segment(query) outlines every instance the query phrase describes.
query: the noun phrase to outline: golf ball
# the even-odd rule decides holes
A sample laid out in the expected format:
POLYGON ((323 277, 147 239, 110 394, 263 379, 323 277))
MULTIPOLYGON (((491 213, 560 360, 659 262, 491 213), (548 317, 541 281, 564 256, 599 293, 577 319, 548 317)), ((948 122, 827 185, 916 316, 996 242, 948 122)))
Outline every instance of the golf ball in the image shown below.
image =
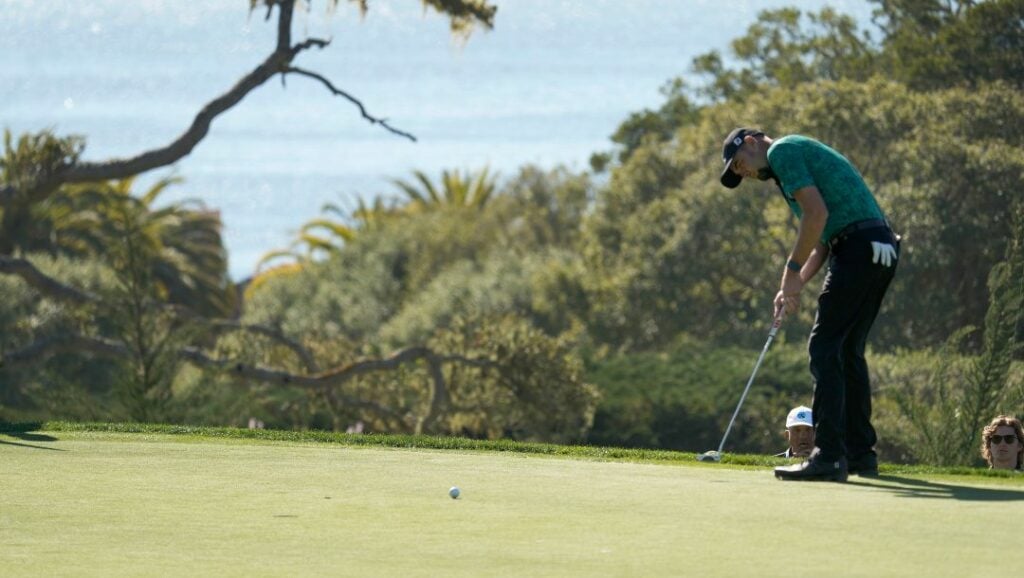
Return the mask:
POLYGON ((453 499, 457 499, 460 495, 460 490, 458 487, 452 486, 454 487, 451 487, 448 493, 451 498, 453 499))

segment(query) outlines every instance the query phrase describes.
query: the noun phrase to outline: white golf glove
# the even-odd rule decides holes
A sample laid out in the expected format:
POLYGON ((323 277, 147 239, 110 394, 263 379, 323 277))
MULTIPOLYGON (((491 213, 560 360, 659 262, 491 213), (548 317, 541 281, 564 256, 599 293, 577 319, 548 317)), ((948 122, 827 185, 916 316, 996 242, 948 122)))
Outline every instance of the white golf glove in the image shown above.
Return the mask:
POLYGON ((895 248, 890 243, 872 242, 873 254, 872 262, 876 264, 880 264, 886 267, 892 266, 893 262, 898 259, 895 248))

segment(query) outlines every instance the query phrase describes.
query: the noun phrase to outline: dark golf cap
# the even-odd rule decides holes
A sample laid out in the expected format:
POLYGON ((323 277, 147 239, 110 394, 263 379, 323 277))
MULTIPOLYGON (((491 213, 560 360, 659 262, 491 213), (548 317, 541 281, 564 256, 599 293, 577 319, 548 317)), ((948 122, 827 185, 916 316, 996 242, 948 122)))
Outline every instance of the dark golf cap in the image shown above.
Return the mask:
POLYGON ((733 172, 729 169, 730 163, 742 144, 745 136, 751 135, 755 136, 764 134, 762 131, 750 128, 735 128, 726 138, 723 145, 723 156, 724 168, 720 178, 721 184, 728 188, 735 188, 742 182, 742 177, 733 172))

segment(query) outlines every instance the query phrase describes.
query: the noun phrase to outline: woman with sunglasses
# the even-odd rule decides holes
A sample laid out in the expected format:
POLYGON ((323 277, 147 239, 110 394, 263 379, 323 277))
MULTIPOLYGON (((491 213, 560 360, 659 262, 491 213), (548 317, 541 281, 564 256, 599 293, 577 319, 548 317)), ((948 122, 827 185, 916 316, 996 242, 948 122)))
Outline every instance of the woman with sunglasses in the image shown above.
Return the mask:
POLYGON ((996 469, 1021 470, 1024 466, 1024 429, 1020 420, 1010 416, 1002 415, 993 419, 991 423, 983 429, 981 454, 983 458, 988 462, 990 469, 996 469))

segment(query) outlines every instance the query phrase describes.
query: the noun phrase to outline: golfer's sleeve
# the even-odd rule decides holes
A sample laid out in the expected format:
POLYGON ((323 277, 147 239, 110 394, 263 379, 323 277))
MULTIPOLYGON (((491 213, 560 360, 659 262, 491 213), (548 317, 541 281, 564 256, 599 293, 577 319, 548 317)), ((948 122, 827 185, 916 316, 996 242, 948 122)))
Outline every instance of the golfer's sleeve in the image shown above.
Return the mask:
POLYGON ((795 202, 794 193, 798 190, 805 187, 815 185, 815 181, 810 173, 799 146, 791 143, 778 143, 769 150, 769 164, 781 183, 782 192, 787 199, 795 202))

